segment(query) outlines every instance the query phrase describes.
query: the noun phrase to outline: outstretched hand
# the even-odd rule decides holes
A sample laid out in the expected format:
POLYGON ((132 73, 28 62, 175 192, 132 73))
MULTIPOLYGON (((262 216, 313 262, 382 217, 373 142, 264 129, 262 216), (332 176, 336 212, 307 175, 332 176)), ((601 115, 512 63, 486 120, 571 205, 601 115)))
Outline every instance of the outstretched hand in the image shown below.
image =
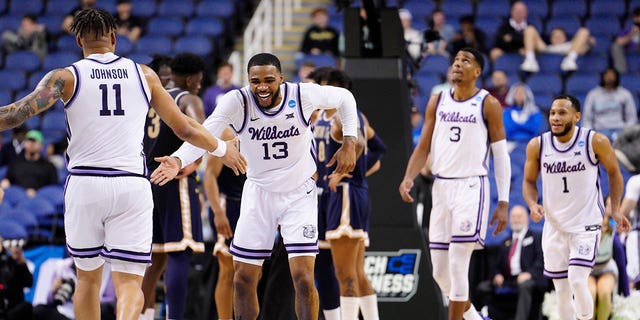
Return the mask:
POLYGON ((160 166, 152 173, 150 177, 150 181, 155 184, 162 186, 164 185, 176 177, 181 168, 180 160, 174 157, 166 156, 153 158, 154 160, 160 163, 160 166))
POLYGON ((492 218, 490 224, 492 227, 497 224, 497 226, 493 233, 494 236, 500 233, 505 230, 508 222, 508 202, 504 201, 499 201, 498 206, 495 210, 492 218))
POLYGON ((235 137, 234 139, 226 141, 225 142, 227 145, 227 149, 225 155, 221 157, 221 161, 235 173, 235 175, 246 174, 247 162, 243 155, 239 151, 238 146, 239 138, 235 137))

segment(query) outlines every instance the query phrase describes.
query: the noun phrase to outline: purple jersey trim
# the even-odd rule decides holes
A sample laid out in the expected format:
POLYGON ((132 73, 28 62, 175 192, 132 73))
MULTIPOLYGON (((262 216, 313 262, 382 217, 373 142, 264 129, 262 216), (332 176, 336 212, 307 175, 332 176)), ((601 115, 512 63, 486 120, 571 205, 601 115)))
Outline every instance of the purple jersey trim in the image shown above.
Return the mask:
POLYGON ((556 272, 552 271, 549 271, 545 269, 543 274, 548 278, 555 279, 560 279, 567 278, 568 276, 568 270, 560 271, 556 272))
POLYGON ((577 127, 578 129, 575 139, 569 147, 565 150, 561 150, 556 147, 554 143, 552 134, 550 132, 549 134, 551 145, 555 151, 559 152, 560 153, 565 153, 571 150, 575 145, 579 139, 580 137, 581 131, 581 127, 577 127))
POLYGON ((112 60, 107 62, 103 62, 92 58, 85 58, 86 60, 90 60, 95 62, 101 64, 105 65, 113 63, 121 59, 123 57, 117 56, 116 57, 116 58, 112 60))
POLYGON ((151 102, 151 97, 148 96, 143 84, 142 79, 142 77, 138 69, 138 64, 133 61, 132 61, 134 65, 134 69, 136 72, 139 82, 140 88, 144 95, 146 99, 145 100, 148 109, 151 109, 150 100, 151 102))
POLYGON ((133 173, 126 171, 109 168, 88 167, 84 166, 80 166, 69 169, 69 175, 84 176, 95 176, 110 177, 131 176, 142 177, 146 179, 147 177, 144 175, 133 173))
POLYGON ((237 134, 240 134, 244 129, 246 126, 248 116, 249 118, 248 111, 247 99, 246 97, 242 91, 242 89, 236 89, 240 94, 242 98, 243 102, 244 115, 242 124, 240 128, 238 129, 234 128, 232 124, 231 126, 237 134))
POLYGON ((65 105, 64 103, 64 108, 65 110, 70 106, 77 96, 80 88, 80 79, 79 72, 75 65, 76 64, 71 64, 71 66, 75 75, 74 91, 71 97, 65 105))
MULTIPOLYGON (((589 141, 589 137, 593 131, 591 130, 589 130, 586 136, 587 140, 585 144, 585 148, 587 157, 590 163, 594 166, 600 165, 599 164, 599 160, 597 159, 596 158, 594 162, 592 159, 589 151, 590 151, 589 145, 590 145, 589 141)), ((594 133, 595 135, 595 132, 594 133)))
POLYGON ((310 117, 309 119, 305 119, 304 116, 303 107, 302 109, 301 91, 300 84, 297 84, 297 96, 298 108, 297 108, 299 112, 301 120, 304 125, 308 127, 311 124, 309 123, 310 117))

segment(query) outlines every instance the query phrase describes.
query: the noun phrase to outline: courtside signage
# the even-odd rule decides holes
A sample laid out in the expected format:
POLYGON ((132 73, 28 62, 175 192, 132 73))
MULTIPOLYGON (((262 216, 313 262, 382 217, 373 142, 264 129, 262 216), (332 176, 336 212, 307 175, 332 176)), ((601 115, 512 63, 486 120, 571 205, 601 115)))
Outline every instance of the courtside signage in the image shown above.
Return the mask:
POLYGON ((364 268, 373 288, 377 292, 378 301, 385 302, 404 302, 408 301, 414 296, 417 291, 419 276, 418 272, 421 252, 419 249, 403 249, 398 251, 379 251, 365 252, 365 257, 364 268))

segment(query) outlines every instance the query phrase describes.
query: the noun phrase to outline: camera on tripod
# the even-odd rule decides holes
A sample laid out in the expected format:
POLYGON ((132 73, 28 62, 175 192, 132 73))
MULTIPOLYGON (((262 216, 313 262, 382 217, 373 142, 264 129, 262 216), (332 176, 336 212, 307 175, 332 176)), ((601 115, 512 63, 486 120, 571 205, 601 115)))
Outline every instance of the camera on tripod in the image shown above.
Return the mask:
POLYGON ((61 284, 59 288, 55 292, 53 298, 55 305, 62 305, 70 301, 72 297, 75 290, 75 281, 70 278, 61 278, 61 284))

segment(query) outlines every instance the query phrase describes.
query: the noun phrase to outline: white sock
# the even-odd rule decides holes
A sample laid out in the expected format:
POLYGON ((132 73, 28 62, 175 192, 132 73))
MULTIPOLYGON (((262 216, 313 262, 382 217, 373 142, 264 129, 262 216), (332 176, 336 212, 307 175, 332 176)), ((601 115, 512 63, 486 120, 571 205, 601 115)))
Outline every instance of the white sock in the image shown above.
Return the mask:
POLYGON ((532 60, 536 60, 535 53, 534 51, 526 51, 526 56, 525 56, 527 60, 531 59, 532 60))
POLYGON ((567 54, 567 56, 568 58, 575 61, 576 60, 578 55, 576 51, 572 50, 567 54))
POLYGON ((337 308, 329 310, 324 310, 323 308, 323 313, 325 320, 341 320, 340 315, 341 317, 341 309, 342 308, 338 307, 337 308))
POLYGON ((147 308, 139 317, 138 319, 141 320, 154 320, 155 312, 156 311, 152 308, 147 308))
POLYGON ((359 297, 348 297, 340 296, 340 304, 341 316, 342 320, 357 320, 359 313, 359 297))
POLYGON ((472 303, 469 308, 469 309, 466 310, 463 315, 464 320, 482 320, 482 318, 473 305, 472 303))
POLYGON ((376 293, 371 295, 365 296, 359 298, 360 305, 360 309, 363 316, 364 320, 379 320, 378 308, 377 303, 377 297, 376 293))

